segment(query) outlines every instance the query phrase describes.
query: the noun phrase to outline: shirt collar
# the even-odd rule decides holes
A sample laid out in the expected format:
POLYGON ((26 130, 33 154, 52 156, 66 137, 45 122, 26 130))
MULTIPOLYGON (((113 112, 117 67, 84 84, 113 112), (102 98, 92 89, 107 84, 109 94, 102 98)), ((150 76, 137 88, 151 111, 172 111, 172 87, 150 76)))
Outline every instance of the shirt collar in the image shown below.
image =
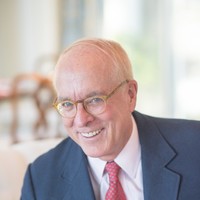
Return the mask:
POLYGON ((132 179, 134 179, 136 176, 137 170, 140 162, 141 154, 141 148, 140 146, 138 132, 135 120, 132 117, 133 126, 133 130, 131 136, 128 141, 127 143, 120 153, 116 158, 115 161, 128 176, 132 179))
POLYGON ((102 160, 98 158, 90 157, 88 155, 88 158, 90 169, 92 173, 91 173, 95 180, 100 184, 101 182, 105 167, 105 166, 107 162, 102 160))

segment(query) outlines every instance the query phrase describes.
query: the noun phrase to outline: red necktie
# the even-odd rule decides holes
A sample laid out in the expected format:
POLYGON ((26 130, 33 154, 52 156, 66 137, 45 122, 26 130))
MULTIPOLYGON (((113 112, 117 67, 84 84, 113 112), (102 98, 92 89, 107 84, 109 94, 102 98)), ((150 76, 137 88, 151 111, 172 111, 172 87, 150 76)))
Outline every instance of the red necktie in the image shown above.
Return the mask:
POLYGON ((109 162, 107 163, 105 168, 108 173, 109 177, 109 188, 106 194, 106 200, 126 200, 125 194, 118 178, 118 175, 120 168, 114 161, 113 162, 109 162))

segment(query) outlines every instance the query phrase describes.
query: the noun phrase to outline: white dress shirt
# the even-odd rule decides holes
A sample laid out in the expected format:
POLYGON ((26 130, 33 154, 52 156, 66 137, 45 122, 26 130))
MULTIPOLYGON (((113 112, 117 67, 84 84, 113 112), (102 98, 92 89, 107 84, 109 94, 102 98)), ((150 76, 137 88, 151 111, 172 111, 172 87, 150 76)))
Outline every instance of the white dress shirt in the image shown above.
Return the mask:
MULTIPOLYGON (((139 141, 138 132, 136 124, 134 118, 133 121, 133 130, 130 138, 126 145, 120 153, 116 158, 115 161, 121 168, 119 175, 119 178, 124 191, 126 195, 127 200, 144 200, 143 193, 142 168, 141 165, 141 149, 139 141)), ((107 191, 109 187, 109 181, 108 174, 104 171, 106 163, 107 162, 97 158, 88 157, 89 165, 89 170, 90 176, 96 199, 97 200, 105 200, 105 196, 107 191)))

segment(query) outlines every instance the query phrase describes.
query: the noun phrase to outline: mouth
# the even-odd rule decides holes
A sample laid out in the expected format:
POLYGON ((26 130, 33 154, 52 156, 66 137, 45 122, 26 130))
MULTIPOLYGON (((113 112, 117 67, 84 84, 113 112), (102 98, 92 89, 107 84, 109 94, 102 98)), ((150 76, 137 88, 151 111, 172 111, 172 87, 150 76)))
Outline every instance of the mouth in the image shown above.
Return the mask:
POLYGON ((102 130, 103 129, 98 129, 98 130, 87 132, 80 132, 80 133, 83 137, 90 138, 91 138, 99 134, 102 130))

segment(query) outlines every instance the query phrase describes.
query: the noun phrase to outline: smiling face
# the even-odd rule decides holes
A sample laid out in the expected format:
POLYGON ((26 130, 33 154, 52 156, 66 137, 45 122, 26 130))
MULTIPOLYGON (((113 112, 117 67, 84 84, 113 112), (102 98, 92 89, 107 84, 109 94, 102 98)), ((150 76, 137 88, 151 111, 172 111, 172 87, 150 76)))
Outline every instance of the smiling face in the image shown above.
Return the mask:
MULTIPOLYGON (((77 112, 74 118, 63 118, 63 122, 69 136, 82 148, 86 155, 99 158, 106 161, 113 160, 120 152, 128 141, 132 131, 132 127, 131 112, 135 109, 137 84, 134 80, 132 80, 120 87, 107 101, 107 105, 104 112, 96 116, 88 113, 84 110, 82 103, 77 103, 77 112)), ((70 100, 75 101, 97 95, 107 95, 124 80, 117 80, 110 77, 110 75, 114 76, 112 71, 113 63, 109 56, 93 46, 85 45, 81 45, 74 47, 68 51, 60 58, 56 68, 55 79, 55 86, 57 93, 58 101, 69 99, 70 100)))

